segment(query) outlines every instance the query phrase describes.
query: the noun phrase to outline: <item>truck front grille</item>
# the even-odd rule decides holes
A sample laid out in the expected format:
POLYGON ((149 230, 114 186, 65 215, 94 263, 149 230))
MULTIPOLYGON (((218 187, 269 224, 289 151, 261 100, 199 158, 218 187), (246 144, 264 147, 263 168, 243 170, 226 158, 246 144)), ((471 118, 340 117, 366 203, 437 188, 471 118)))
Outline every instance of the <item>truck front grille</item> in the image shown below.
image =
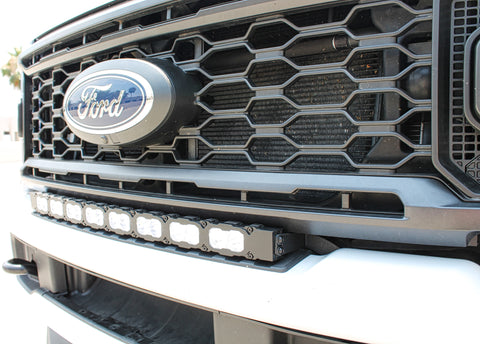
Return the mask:
POLYGON ((25 164, 22 172, 34 190, 73 199, 180 216, 258 224, 296 234, 400 243, 464 247, 475 242, 474 209, 451 191, 472 198, 480 195, 477 158, 479 135, 462 114, 463 50, 466 38, 478 28, 478 1, 423 0, 339 1, 178 1, 152 5, 148 2, 123 2, 121 10, 115 6, 43 36, 21 59, 25 69, 25 164), (153 130, 145 143, 112 146, 92 144, 77 137, 66 125, 62 109, 66 90, 75 78, 89 67, 110 59, 167 59, 199 82, 194 96, 196 115, 189 117, 171 141, 155 143, 153 130))
MULTIPOLYGON (((31 77, 31 154, 34 158, 70 161, 97 161, 154 166, 190 166, 198 168, 344 173, 380 173, 429 171, 431 159, 431 95, 415 85, 419 82, 430 83, 432 22, 431 2, 391 1, 360 3, 347 1, 339 5, 325 4, 240 21, 221 26, 186 27, 181 33, 156 36, 100 51, 44 69, 40 68, 50 55, 36 55, 26 59, 30 67, 41 66, 31 77), (196 96, 199 115, 191 125, 183 127, 173 141, 166 145, 123 147, 102 147, 81 140, 70 131, 63 118, 62 105, 65 91, 76 75, 95 63, 116 58, 146 58, 169 59, 201 82, 203 86, 196 96), (386 15, 396 20, 386 21, 381 18, 386 15)), ((107 41, 112 32, 131 30, 132 26, 147 28, 158 25, 159 21, 148 22, 146 18, 136 16, 122 22, 133 24, 105 31, 90 32, 72 40, 86 41, 95 34, 107 41)), ((63 42, 46 50, 58 53, 65 46, 74 51, 73 43, 63 42)), ((160 25, 169 25, 168 19, 160 25)))

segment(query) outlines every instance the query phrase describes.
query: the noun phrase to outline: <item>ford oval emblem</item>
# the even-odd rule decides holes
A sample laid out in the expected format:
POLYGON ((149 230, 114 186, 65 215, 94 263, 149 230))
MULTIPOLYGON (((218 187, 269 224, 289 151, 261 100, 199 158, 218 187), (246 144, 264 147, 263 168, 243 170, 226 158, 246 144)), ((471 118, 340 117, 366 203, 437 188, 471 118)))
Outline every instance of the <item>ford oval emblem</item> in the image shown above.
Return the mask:
POLYGON ((152 105, 153 95, 151 87, 142 77, 125 72, 118 74, 106 71, 98 73, 91 78, 84 79, 69 95, 65 104, 65 111, 68 117, 79 126, 106 134, 113 131, 117 128, 127 124, 132 121, 140 121, 150 110, 152 105))
POLYGON ((63 107, 64 116, 67 124, 74 134, 89 142, 105 145, 123 145, 146 140, 161 143, 168 141, 180 126, 189 120, 189 116, 196 111, 192 109, 194 101, 192 85, 185 73, 168 61, 157 61, 153 63, 145 60, 127 59, 121 59, 99 63, 89 68, 77 76, 67 90, 64 100, 63 107), (186 116, 185 111, 190 114, 186 116))

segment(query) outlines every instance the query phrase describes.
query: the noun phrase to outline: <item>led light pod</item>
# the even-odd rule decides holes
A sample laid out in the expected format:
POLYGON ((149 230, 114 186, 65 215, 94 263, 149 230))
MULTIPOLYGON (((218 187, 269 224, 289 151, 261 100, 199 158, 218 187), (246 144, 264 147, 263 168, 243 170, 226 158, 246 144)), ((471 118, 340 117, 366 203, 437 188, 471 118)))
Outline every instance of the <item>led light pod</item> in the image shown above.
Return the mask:
POLYGON ((201 240, 203 229, 199 222, 194 220, 191 218, 180 218, 172 217, 168 222, 169 236, 172 243, 180 247, 187 248, 200 248, 202 240, 201 240))
POLYGON ((222 222, 208 221, 205 229, 208 233, 208 242, 209 250, 220 254, 224 256, 237 256, 244 257, 250 260, 274 261, 278 259, 283 255, 293 251, 302 246, 301 237, 298 238, 289 234, 282 234, 280 229, 264 227, 260 224, 245 225, 241 223, 230 221, 222 222), (277 239, 281 236, 281 241, 277 239))
POLYGON ((209 237, 209 243, 211 247, 215 250, 222 250, 224 249, 229 250, 235 253, 240 253, 244 251, 245 247, 245 236, 243 232, 239 230, 232 229, 228 230, 223 230, 218 227, 212 227, 208 229, 209 237))
POLYGON ((48 215, 49 211, 49 202, 48 198, 49 198, 48 194, 38 193, 36 193, 35 198, 35 210, 40 213, 46 215, 48 215))
POLYGON ((124 208, 110 208, 107 212, 107 229, 118 234, 123 235, 127 235, 133 232, 132 217, 132 213, 131 215, 130 209, 124 208))
POLYGON ((105 209, 103 205, 99 205, 91 203, 87 203, 84 208, 84 214, 85 224, 95 229, 101 229, 105 228, 106 224, 105 213, 105 209))
POLYGON ((148 241, 165 241, 165 231, 163 227, 165 222, 160 213, 137 213, 134 217, 134 230, 137 235, 141 238, 148 241))
POLYGON ((49 199, 49 205, 50 213, 54 218, 61 219, 63 220, 65 216, 64 205, 64 198, 60 197, 51 196, 49 199))
POLYGON ((65 201, 65 219, 70 222, 76 224, 80 224, 83 222, 82 203, 77 201, 74 201, 69 199, 65 201))

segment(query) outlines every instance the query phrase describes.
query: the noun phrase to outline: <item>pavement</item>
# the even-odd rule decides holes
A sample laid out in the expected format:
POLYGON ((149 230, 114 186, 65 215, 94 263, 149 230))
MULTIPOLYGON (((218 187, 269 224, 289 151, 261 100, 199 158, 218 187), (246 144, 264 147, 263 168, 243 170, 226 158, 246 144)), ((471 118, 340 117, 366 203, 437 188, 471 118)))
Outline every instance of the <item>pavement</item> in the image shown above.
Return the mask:
MULTIPOLYGON (((22 157, 22 141, 12 142, 5 135, 0 143, 0 195, 0 218, 0 264, 7 260, 12 258, 10 239, 10 228, 16 226, 20 207, 24 206, 25 193, 20 182, 20 172, 22 157)), ((46 343, 46 329, 38 329, 32 316, 33 312, 29 304, 29 295, 18 282, 16 276, 7 274, 0 269, 0 310, 1 320, 0 343, 46 343)))

